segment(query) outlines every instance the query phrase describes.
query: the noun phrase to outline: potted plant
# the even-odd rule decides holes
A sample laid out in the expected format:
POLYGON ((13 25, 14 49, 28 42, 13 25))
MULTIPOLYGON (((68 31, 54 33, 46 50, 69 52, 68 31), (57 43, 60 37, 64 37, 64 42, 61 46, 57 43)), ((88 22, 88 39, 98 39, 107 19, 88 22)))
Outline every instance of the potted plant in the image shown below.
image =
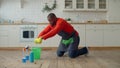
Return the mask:
POLYGON ((45 11, 49 12, 55 9, 56 9, 57 3, 56 5, 56 0, 54 0, 54 5, 53 3, 52 7, 48 7, 50 6, 46 3, 45 2, 45 6, 44 6, 42 11, 45 12, 45 11))
POLYGON ((71 18, 66 18, 65 20, 69 23, 71 23, 71 21, 72 23, 71 18))

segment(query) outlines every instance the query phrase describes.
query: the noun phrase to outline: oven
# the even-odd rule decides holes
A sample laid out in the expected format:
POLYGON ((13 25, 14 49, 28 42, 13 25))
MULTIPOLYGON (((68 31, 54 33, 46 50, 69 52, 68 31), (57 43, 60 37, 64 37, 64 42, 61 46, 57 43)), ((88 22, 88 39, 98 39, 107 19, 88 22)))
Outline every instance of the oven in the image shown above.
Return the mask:
POLYGON ((20 41, 23 42, 33 42, 34 40, 34 38, 36 38, 38 33, 37 30, 37 25, 21 25, 20 28, 20 41))

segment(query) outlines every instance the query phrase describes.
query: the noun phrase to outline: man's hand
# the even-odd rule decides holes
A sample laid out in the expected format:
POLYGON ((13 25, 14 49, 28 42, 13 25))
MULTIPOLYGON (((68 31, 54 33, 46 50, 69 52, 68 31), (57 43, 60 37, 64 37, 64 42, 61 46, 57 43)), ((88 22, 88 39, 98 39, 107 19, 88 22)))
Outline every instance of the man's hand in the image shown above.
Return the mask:
POLYGON ((39 44, 43 43, 42 42, 42 38, 36 38, 34 41, 34 43, 39 44))

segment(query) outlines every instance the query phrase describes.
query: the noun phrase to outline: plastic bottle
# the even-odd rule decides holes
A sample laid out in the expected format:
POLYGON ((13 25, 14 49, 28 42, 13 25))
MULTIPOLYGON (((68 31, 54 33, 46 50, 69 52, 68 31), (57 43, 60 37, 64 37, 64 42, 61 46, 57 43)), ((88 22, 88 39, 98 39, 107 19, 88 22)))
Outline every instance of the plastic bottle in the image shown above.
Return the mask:
POLYGON ((26 51, 26 60, 29 60, 29 53, 27 48, 26 51))
POLYGON ((30 53, 29 60, 32 64, 34 61, 34 53, 31 51, 30 53))
POLYGON ((32 50, 34 54, 34 58, 35 60, 39 60, 41 56, 41 48, 39 47, 32 47, 32 50))
POLYGON ((26 58, 24 53, 25 51, 24 47, 23 49, 23 54, 22 63, 26 63, 26 58))
POLYGON ((26 63, 26 58, 24 56, 22 59, 22 63, 26 63))

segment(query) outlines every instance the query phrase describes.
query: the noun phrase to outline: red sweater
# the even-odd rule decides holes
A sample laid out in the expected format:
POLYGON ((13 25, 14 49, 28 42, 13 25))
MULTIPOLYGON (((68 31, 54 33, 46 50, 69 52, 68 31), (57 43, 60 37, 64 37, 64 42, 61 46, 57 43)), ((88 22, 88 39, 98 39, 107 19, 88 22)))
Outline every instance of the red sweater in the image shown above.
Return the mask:
POLYGON ((49 38, 61 32, 62 31, 63 31, 69 35, 74 31, 76 32, 76 35, 78 35, 78 32, 76 31, 75 30, 71 25, 72 24, 67 23, 64 19, 60 18, 57 18, 57 21, 55 25, 53 26, 52 27, 49 23, 47 26, 38 36, 38 38, 41 37, 45 40, 48 38, 49 38))

